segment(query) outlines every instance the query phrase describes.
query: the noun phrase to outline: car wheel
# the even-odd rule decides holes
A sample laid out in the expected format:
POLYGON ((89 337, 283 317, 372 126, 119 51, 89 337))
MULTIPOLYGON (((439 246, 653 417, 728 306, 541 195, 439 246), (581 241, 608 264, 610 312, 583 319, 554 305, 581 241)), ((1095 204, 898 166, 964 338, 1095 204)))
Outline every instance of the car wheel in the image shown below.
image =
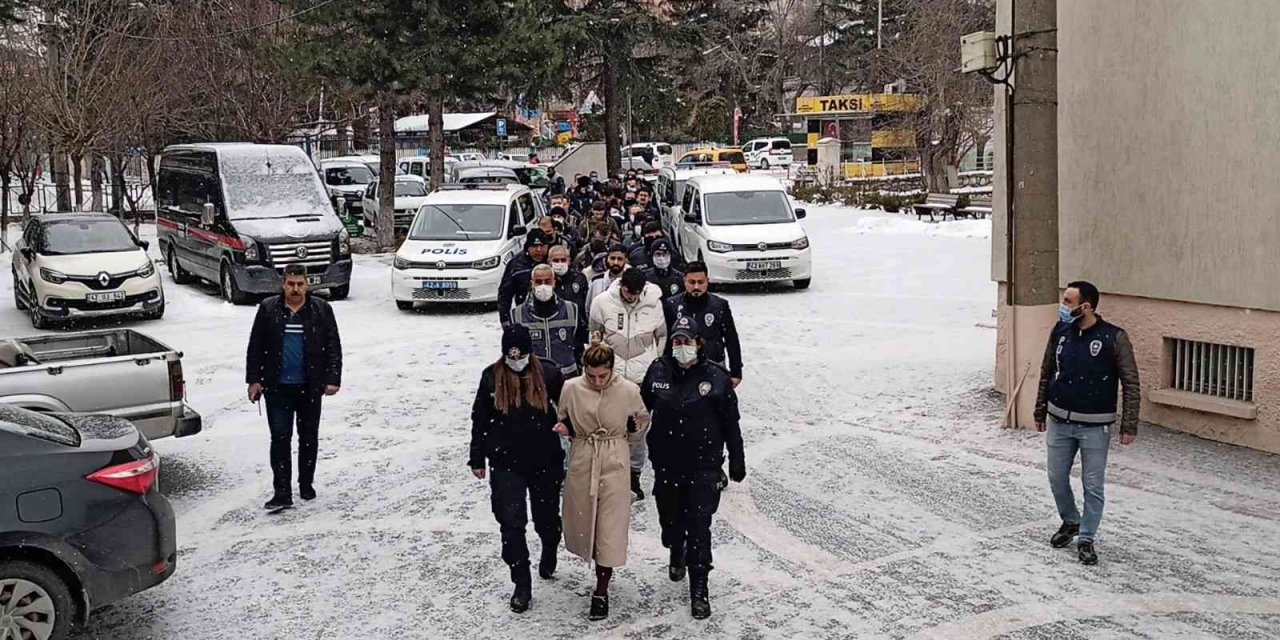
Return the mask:
POLYGON ((167 254, 167 264, 172 278, 176 284, 189 284, 192 280, 191 275, 182 268, 179 263, 176 254, 176 249, 171 245, 167 254))
POLYGON ((52 325, 52 321, 41 312, 38 305, 30 304, 28 310, 33 328, 40 330, 49 329, 52 325))
POLYGON ((397 300, 396 303, 397 308, 402 311, 409 311, 414 309, 414 301, 407 301, 397 300))
POLYGON ((329 296, 331 300, 344 300, 349 296, 350 290, 350 284, 329 288, 329 296))
POLYGON ((144 318, 148 320, 158 320, 164 317, 166 305, 162 303, 156 310, 151 311, 144 314, 144 318))
POLYGON ((234 305, 242 305, 249 303, 249 296, 240 291, 232 276, 228 267, 224 264, 221 270, 220 284, 221 293, 224 299, 234 305))
POLYGON ((809 289, 811 282, 810 278, 805 279, 799 279, 793 281, 794 287, 799 290, 809 289))
POLYGON ((47 567, 21 560, 0 561, 0 637, 40 640, 63 640, 69 635, 75 616, 75 603, 70 590, 61 578, 47 567))
POLYGON ((761 169, 767 172, 770 168, 770 164, 767 158, 761 159, 761 169))

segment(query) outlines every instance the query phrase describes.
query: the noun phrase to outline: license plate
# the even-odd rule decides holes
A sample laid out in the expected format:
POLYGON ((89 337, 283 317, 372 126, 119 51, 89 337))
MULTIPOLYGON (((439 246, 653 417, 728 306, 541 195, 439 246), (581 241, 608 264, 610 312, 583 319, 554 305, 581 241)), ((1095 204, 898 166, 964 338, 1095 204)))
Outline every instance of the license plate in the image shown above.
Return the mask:
POLYGON ((783 264, 779 261, 752 261, 754 262, 747 262, 746 269, 750 271, 767 271, 780 270, 783 264))
POLYGON ((126 296, 124 291, 114 291, 116 292, 96 293, 87 294, 87 301, 94 303, 98 303, 115 302, 124 300, 126 296))
POLYGON ((321 276, 315 275, 308 275, 307 278, 307 285, 317 285, 321 283, 321 276))
POLYGON ((455 281, 424 281, 421 286, 425 290, 453 290, 458 288, 458 283, 455 281))

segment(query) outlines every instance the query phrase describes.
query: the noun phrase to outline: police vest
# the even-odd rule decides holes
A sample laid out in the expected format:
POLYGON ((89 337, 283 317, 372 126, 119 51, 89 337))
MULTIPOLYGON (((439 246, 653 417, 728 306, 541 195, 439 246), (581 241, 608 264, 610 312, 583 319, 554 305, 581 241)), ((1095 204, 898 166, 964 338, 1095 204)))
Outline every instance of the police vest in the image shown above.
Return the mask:
POLYGON ((687 299, 687 294, 681 294, 671 299, 669 303, 675 307, 676 317, 689 317, 695 326, 698 334, 703 339, 703 352, 706 358, 715 363, 723 364, 727 361, 725 348, 723 319, 727 311, 728 305, 727 301, 707 292, 705 305, 691 305, 687 299))
POLYGON ((556 313, 549 318, 541 318, 534 313, 534 304, 531 300, 519 308, 515 318, 515 322, 528 328, 533 342, 534 354, 553 363, 564 375, 569 376, 577 373, 578 369, 575 346, 578 326, 578 307, 559 299, 556 313))
POLYGON ((1057 419, 1076 423, 1106 425, 1117 421, 1117 401, 1120 373, 1116 357, 1116 341, 1119 328, 1100 320, 1097 324, 1083 332, 1074 324, 1061 323, 1054 329, 1055 373, 1047 392, 1048 412, 1057 419))

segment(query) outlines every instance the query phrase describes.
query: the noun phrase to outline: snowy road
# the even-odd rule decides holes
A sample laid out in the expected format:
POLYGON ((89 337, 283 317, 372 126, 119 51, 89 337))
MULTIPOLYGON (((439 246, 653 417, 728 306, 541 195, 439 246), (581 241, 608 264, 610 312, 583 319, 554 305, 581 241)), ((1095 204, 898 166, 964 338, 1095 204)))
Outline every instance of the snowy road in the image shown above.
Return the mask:
MULTIPOLYGON (((176 576, 164 585, 99 613, 85 637, 99 640, 358 637, 363 638, 1201 638, 1272 639, 1280 636, 1280 468, 1277 458, 1146 428, 1138 445, 1112 453, 1098 568, 1081 567, 1071 551, 1050 549, 1045 541, 1057 524, 1044 475, 1042 438, 999 430, 1000 405, 989 390, 995 337, 986 222, 921 225, 903 217, 812 207, 807 224, 816 256, 813 288, 727 291, 743 334, 747 376, 741 389, 749 478, 726 493, 714 527, 716 567, 710 578, 714 617, 697 623, 687 613, 687 583, 668 582, 652 499, 635 507, 631 564, 617 573, 609 621, 586 621, 589 568, 564 553, 556 581, 535 581, 533 609, 519 617, 506 609, 509 586, 485 485, 465 469, 469 403, 481 368, 497 356, 497 316, 489 309, 401 313, 389 300, 389 257, 358 256, 352 297, 335 305, 346 352, 345 387, 325 405, 316 501, 274 518, 260 513, 270 488, 265 418, 243 400, 243 349, 254 309, 222 304, 210 290, 166 284, 171 307, 164 320, 136 326, 185 352, 190 401, 207 417, 205 434, 159 442, 166 482, 178 514, 181 555, 176 576)), ((10 307, 0 313, 0 335, 32 334, 25 317, 10 307)))

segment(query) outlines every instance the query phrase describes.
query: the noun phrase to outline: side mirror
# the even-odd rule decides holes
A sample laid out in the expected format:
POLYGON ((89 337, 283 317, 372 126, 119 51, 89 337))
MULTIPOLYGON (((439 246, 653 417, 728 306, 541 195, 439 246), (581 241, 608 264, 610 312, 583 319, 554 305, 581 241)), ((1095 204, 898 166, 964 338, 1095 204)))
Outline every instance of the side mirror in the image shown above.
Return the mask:
POLYGON ((805 209, 801 208, 795 210, 795 215, 797 219, 804 219, 807 214, 805 209))
POLYGON ((210 203, 206 203, 203 207, 201 217, 201 221, 202 225, 208 227, 213 225, 216 219, 216 208, 214 204, 210 203))
POLYGON ((142 248, 145 251, 149 249, 150 245, 149 241, 141 240, 137 241, 138 246, 142 248))
POLYGON ((700 217, 697 213, 693 212, 689 212, 684 215, 684 220, 690 223, 696 224, 700 223, 700 217))
POLYGON ((528 231, 527 227, 523 225, 517 225, 512 227, 510 233, 511 237, 517 237, 527 235, 528 231))

